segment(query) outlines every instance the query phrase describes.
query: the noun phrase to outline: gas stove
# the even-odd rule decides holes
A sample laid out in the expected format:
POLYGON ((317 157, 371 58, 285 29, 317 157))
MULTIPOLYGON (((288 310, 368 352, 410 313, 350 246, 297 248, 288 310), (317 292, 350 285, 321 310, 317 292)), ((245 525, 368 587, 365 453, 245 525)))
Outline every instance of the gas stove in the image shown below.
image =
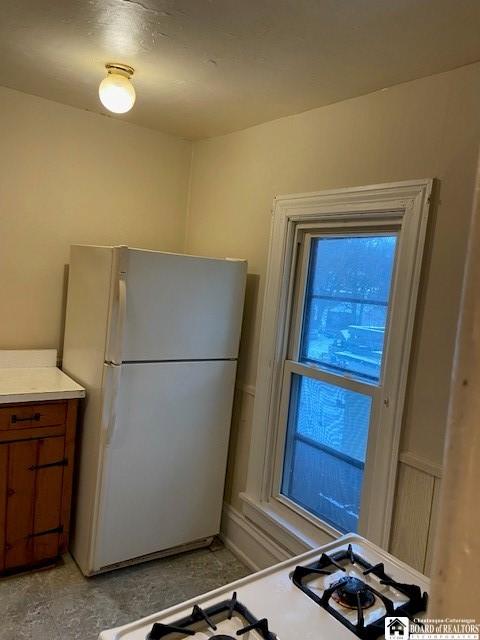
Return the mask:
POLYGON ((187 637, 196 640, 296 640, 353 640, 357 638, 368 640, 384 639, 385 617, 421 618, 427 606, 429 582, 426 577, 363 538, 353 534, 347 534, 329 544, 291 559, 194 599, 132 623, 100 633, 99 640, 182 640, 187 637))

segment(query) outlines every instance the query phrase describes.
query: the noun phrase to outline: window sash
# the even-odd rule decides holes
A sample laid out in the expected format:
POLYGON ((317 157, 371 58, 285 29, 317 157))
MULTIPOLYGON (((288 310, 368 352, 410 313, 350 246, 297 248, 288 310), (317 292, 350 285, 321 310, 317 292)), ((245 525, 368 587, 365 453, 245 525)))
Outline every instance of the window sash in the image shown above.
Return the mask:
MULTIPOLYGON (((307 227, 299 226, 296 233, 296 245, 300 255, 300 260, 292 262, 289 290, 289 297, 292 301, 292 320, 289 327, 286 327, 288 348, 285 357, 299 362, 302 337, 302 332, 306 302, 310 258, 312 247, 312 240, 323 237, 342 238, 350 236, 354 237, 363 236, 387 236, 396 235, 397 239, 389 297, 387 304, 387 314, 384 337, 384 348, 378 384, 381 383, 384 368, 386 348, 389 338, 389 331, 392 302, 394 291, 395 276, 398 262, 400 227, 396 221, 386 222, 381 225, 359 225, 357 221, 354 227, 340 227, 343 232, 339 232, 338 225, 325 226, 321 223, 307 227)), ((364 304, 378 304, 378 302, 367 300, 364 304)), ((319 368, 326 369, 326 365, 319 364, 319 368)), ((343 376, 349 376, 347 371, 343 376)))
POLYGON ((378 413, 377 405, 381 402, 381 387, 368 382, 342 376, 311 366, 291 360, 286 360, 284 366, 284 372, 280 395, 280 405, 278 417, 278 425, 274 457, 271 498, 289 506, 296 505, 295 511, 303 515, 308 514, 308 519, 313 522, 320 523, 330 531, 334 531, 336 536, 342 533, 333 527, 333 526, 299 505, 282 493, 282 483, 285 459, 292 379, 294 374, 299 375, 365 395, 371 397, 371 410, 368 428, 368 436, 365 463, 363 467, 364 473, 359 524, 362 522, 363 496, 366 470, 368 462, 368 451, 371 432, 374 418, 378 413))

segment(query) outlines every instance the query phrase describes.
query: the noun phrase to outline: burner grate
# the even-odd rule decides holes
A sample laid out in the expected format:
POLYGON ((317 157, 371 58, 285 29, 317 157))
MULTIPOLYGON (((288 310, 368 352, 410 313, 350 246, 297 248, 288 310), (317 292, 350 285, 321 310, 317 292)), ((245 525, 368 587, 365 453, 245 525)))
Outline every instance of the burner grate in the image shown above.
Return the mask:
POLYGON ((348 545, 347 549, 338 552, 333 556, 323 553, 319 560, 307 566, 296 566, 292 579, 295 585, 320 606, 326 610, 358 637, 364 640, 375 640, 384 634, 385 630, 384 623, 387 616, 401 616, 410 617, 427 609, 428 594, 422 592, 419 586, 397 582, 385 572, 383 563, 372 565, 353 551, 352 545, 348 545), (349 578, 346 567, 340 563, 345 561, 356 568, 361 568, 363 576, 374 575, 379 579, 380 585, 384 585, 395 589, 406 597, 407 601, 397 606, 385 594, 356 578, 349 578), (336 608, 330 604, 331 599, 338 602, 338 593, 343 586, 347 585, 349 580, 352 588, 348 596, 352 598, 351 608, 357 610, 357 619, 356 624, 352 622, 336 608), (333 574, 327 569, 332 567, 345 573, 345 577, 324 589, 320 596, 307 586, 309 579, 319 575, 323 576, 333 574), (380 616, 372 622, 365 624, 364 611, 366 604, 375 595, 382 603, 386 614, 380 616), (371 594, 367 599, 366 593, 371 594))
MULTIPOLYGON (((235 632, 238 637, 255 630, 264 640, 278 640, 276 635, 269 630, 267 618, 257 619, 242 603, 238 602, 236 592, 234 592, 231 599, 223 601, 204 609, 197 605, 194 606, 191 614, 171 624, 155 623, 147 636, 146 640, 159 640, 170 637, 185 638, 196 635, 199 630, 191 628, 202 623, 209 629, 216 631, 218 627, 213 620, 230 620, 236 612, 247 624, 241 629, 235 632)), ((234 640, 232 636, 221 634, 212 636, 211 640, 234 640)))

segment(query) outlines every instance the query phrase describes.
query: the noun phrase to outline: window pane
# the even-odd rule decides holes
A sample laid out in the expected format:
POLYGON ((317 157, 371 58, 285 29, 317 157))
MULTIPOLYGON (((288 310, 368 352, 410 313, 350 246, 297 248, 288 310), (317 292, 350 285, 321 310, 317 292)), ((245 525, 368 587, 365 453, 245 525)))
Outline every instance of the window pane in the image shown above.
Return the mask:
POLYGON ((384 338, 397 235, 365 236, 325 237, 312 239, 300 355, 301 362, 312 362, 339 373, 343 372, 378 381, 381 369, 384 338))
POLYGON ((357 531, 358 520, 371 407, 371 397, 313 379, 294 374, 292 379, 285 454, 281 492, 295 502, 341 531, 357 531))

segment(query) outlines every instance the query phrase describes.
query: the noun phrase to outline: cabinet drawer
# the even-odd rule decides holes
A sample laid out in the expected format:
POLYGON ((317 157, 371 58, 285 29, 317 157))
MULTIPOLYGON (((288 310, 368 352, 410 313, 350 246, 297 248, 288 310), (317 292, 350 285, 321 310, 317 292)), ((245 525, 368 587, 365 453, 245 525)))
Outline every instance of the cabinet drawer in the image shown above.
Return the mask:
POLYGON ((0 430, 15 429, 61 425, 65 423, 66 415, 66 402, 58 402, 60 403, 10 405, 0 408, 0 430))

